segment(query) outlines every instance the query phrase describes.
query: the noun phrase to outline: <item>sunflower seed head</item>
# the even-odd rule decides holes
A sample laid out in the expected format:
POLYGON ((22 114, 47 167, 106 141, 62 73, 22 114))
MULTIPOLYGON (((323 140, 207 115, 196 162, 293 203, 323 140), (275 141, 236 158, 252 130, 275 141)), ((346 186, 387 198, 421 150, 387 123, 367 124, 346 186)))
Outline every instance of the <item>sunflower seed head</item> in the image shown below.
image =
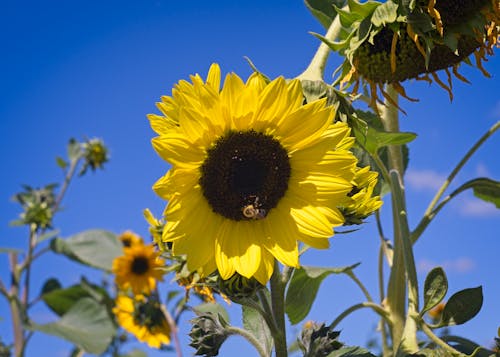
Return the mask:
POLYGON ((244 277, 237 273, 235 273, 232 277, 226 280, 222 279, 219 275, 218 280, 218 290, 232 300, 237 301, 248 298, 253 298, 256 296, 256 292, 264 287, 263 285, 258 282, 255 278, 248 278, 244 277))
POLYGON ((196 349, 195 355, 210 356, 217 356, 221 346, 228 336, 226 329, 228 324, 220 314, 215 314, 210 312, 199 314, 199 316, 191 320, 192 327, 189 335, 191 339, 190 346, 196 349))
POLYGON ((332 326, 325 326, 325 323, 320 324, 310 321, 305 323, 299 340, 298 341, 299 346, 303 352, 305 357, 317 357, 326 356, 331 353, 331 352, 341 348, 343 344, 337 340, 340 333, 339 331, 333 331, 332 326))

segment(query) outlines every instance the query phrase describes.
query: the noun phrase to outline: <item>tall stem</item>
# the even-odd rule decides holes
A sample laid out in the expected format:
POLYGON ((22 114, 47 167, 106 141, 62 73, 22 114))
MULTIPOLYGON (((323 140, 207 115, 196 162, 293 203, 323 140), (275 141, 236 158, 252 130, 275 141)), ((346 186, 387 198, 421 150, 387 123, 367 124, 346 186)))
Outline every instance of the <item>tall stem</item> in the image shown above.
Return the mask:
POLYGON ((277 261, 275 261, 274 270, 270 280, 271 299, 272 309, 277 328, 278 329, 273 336, 274 340, 276 357, 287 357, 286 330, 284 310, 284 295, 285 285, 277 261))
MULTIPOLYGON (((390 318, 392 322, 391 331, 394 354, 400 347, 403 351, 412 353, 418 351, 418 346, 416 334, 417 328, 412 316, 418 308, 418 290, 412 246, 410 241, 403 180, 404 168, 402 149, 401 145, 390 145, 388 149, 389 167, 391 174, 390 182, 391 186, 391 197, 393 217, 394 245, 394 257, 388 284, 387 297, 386 301, 390 312, 390 318), (406 302, 407 276, 408 278, 409 300, 408 316, 406 314, 406 302)), ((382 122, 386 131, 391 132, 400 132, 399 121, 398 94, 393 86, 387 84, 386 91, 392 101, 386 99, 384 105, 380 110, 382 122)))
MULTIPOLYGON (((323 41, 318 48, 309 65, 304 72, 297 77, 298 79, 303 80, 322 81, 325 68, 331 49, 323 41)), ((326 34, 325 33, 325 38, 331 41, 335 40, 339 37, 342 27, 340 21, 339 16, 336 16, 332 22, 326 34)))
POLYGON ((25 341, 24 331, 22 325, 22 306, 19 298, 20 286, 20 271, 18 266, 17 253, 9 253, 9 262, 11 274, 11 285, 9 293, 9 306, 10 306, 12 322, 14 338, 14 353, 15 357, 21 357, 24 355, 25 341))

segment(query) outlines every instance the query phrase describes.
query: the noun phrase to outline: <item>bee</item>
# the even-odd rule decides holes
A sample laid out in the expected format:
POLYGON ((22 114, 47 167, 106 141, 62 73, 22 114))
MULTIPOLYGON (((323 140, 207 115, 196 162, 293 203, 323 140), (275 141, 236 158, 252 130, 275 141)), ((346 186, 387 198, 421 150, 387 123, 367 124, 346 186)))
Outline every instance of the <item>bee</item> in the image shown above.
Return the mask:
POLYGON ((243 207, 242 210, 243 215, 247 218, 257 220, 265 218, 267 214, 267 212, 265 209, 259 208, 260 204, 259 203, 259 198, 257 197, 256 196, 254 202, 243 207))

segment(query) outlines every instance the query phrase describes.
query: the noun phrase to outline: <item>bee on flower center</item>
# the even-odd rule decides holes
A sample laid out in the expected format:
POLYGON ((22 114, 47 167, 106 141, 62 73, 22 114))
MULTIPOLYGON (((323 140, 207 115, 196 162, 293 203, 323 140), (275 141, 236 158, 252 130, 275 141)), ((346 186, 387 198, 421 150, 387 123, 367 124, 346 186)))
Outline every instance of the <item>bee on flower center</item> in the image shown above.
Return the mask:
POLYGON ((265 218, 267 214, 267 212, 265 209, 261 208, 260 209, 261 205, 259 202, 259 198, 255 196, 255 199, 253 203, 246 205, 242 208, 242 212, 245 217, 249 219, 252 219, 257 220, 265 218))

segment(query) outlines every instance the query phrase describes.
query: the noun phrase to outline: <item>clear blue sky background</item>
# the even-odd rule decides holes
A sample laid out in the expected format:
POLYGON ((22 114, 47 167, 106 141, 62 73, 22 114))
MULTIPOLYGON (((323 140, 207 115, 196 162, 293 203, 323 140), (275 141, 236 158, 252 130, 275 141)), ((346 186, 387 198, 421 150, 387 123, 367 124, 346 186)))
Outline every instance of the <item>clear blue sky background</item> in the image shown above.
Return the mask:
MULTIPOLYGON (((154 103, 170 91, 175 82, 197 72, 204 76, 211 62, 219 62, 224 72, 234 71, 244 77, 252 73, 242 56, 249 56, 261 71, 272 77, 280 75, 293 78, 304 69, 319 43, 307 31, 324 32, 300 1, 172 1, 162 0, 126 1, 16 1, 3 1, 0 17, 0 132, 4 133, 0 145, 1 178, 0 193, 0 246, 22 247, 26 238, 26 229, 9 227, 8 222, 18 216, 19 208, 8 199, 25 183, 34 186, 61 181, 62 176, 53 158, 64 153, 68 138, 102 137, 111 150, 111 161, 105 170, 74 181, 55 223, 64 237, 89 228, 103 228, 118 232, 130 229, 146 236, 148 230, 140 212, 147 207, 160 214, 164 204, 151 190, 152 183, 169 168, 152 150, 149 140, 154 136, 144 115, 156 111, 154 103)), ((455 80, 455 99, 451 104, 446 93, 436 85, 408 83, 408 94, 421 99, 419 103, 401 102, 408 115, 402 118, 402 130, 417 132, 420 136, 410 145, 411 157, 407 180, 410 222, 414 227, 444 178, 476 139, 500 117, 500 58, 492 57, 485 66, 494 76, 487 80, 475 69, 464 66, 461 72, 472 81, 472 86, 455 80)), ((498 268, 500 214, 493 205, 480 202, 471 195, 464 194, 446 208, 416 245, 415 252, 421 280, 430 268, 441 264, 448 273, 450 292, 483 284, 485 296, 484 309, 473 321, 452 330, 484 344, 490 344, 500 323, 500 284, 498 268)), ((376 262, 378 243, 374 221, 370 220, 355 234, 334 237, 331 250, 307 252, 303 264, 342 266, 362 261, 357 273, 377 297, 376 262)), ((318 299, 308 318, 329 323, 345 308, 363 300, 362 295, 346 277, 329 277, 320 290, 318 299)), ((77 282, 81 274, 91 272, 52 254, 38 262, 33 275, 33 291, 38 291, 47 277, 55 276, 68 285, 77 282)), ((457 182, 484 175, 500 180, 499 156, 500 134, 489 141, 462 171, 457 182)), ((350 344, 364 344, 372 335, 376 320, 372 312, 357 312, 340 326, 342 340, 350 344)), ((71 345, 55 338, 38 334, 31 341, 27 356, 67 356, 71 345)), ((220 355, 254 356, 253 352, 242 339, 231 337, 220 355)), ((11 341, 11 328, 6 303, 0 303, 0 330, 3 341, 11 341)), ((40 323, 55 318, 40 305, 34 309, 34 318, 40 323)), ((189 329, 185 317, 180 328, 186 356, 193 354, 185 336, 189 329)), ((382 210, 387 235, 391 234, 388 204, 382 210)), ((7 259, 4 255, 0 257, 1 279, 7 279, 7 259)), ((339 57, 331 58, 327 80, 339 61, 339 57)), ((231 314, 237 325, 237 309, 233 306, 231 314)), ((290 340, 299 327, 290 327, 290 340)), ((171 286, 164 283, 164 292, 171 286)))

